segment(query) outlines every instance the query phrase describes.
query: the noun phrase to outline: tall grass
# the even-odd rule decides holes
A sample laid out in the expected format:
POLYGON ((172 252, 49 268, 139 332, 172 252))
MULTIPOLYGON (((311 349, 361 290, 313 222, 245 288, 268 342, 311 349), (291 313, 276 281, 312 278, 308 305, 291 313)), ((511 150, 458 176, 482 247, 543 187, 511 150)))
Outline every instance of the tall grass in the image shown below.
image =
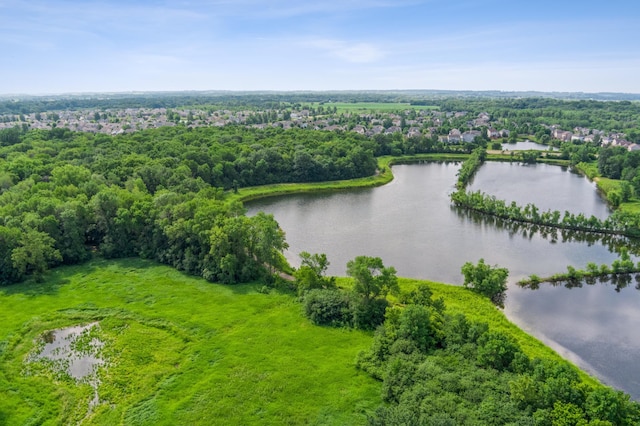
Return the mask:
POLYGON ((354 368, 355 354, 370 345, 372 335, 358 331, 317 327, 306 321, 294 296, 275 292, 260 294, 258 284, 222 286, 184 275, 171 268, 139 260, 130 259, 114 262, 94 261, 86 265, 56 269, 45 283, 31 283, 0 289, 0 424, 76 424, 86 416, 93 390, 87 385, 78 385, 70 378, 54 379, 53 374, 23 375, 24 360, 46 330, 98 321, 108 366, 100 371, 99 393, 101 402, 87 418, 88 424, 363 424, 367 413, 379 403, 379 384, 354 368))

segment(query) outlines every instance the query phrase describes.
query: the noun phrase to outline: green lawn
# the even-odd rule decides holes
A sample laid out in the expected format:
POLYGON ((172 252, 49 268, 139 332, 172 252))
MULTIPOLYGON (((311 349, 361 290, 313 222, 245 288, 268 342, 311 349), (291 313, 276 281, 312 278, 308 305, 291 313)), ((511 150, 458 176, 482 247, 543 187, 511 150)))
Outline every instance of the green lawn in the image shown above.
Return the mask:
POLYGON ((380 403, 380 384, 354 368, 356 353, 370 345, 372 335, 357 331, 313 326, 302 316, 301 307, 290 294, 258 293, 259 284, 222 286, 184 275, 171 268, 135 259, 110 262, 97 260, 81 266, 59 268, 42 284, 28 283, 0 289, 0 424, 77 424, 87 413, 87 405, 94 391, 87 385, 77 385, 69 378, 57 380, 48 374, 25 375, 23 361, 45 331, 99 320, 101 338, 106 344, 103 350, 110 363, 101 373, 100 403, 84 424, 190 424, 364 424, 367 413, 380 403))
POLYGON ((412 105, 409 103, 396 103, 374 102, 359 102, 355 103, 337 102, 330 103, 326 102, 322 104, 318 103, 311 104, 315 109, 319 106, 326 108, 337 107, 337 113, 345 113, 349 112, 354 113, 383 112, 396 112, 408 110, 436 110, 440 107, 434 106, 412 105))

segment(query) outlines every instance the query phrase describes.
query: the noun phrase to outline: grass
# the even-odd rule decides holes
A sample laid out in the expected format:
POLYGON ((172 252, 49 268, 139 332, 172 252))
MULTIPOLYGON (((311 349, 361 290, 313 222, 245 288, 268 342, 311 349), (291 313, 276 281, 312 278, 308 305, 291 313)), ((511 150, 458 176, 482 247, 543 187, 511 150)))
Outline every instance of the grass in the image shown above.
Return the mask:
POLYGON ((334 191, 352 188, 364 188, 380 186, 390 182, 393 178, 390 168, 383 166, 378 174, 368 177, 350 180, 331 181, 312 183, 293 183, 277 184, 257 186, 239 189, 237 193, 229 192, 226 197, 227 202, 240 201, 244 202, 257 199, 262 198, 287 194, 311 192, 334 191))
POLYGON ((408 110, 436 110, 440 108, 436 106, 412 105, 409 103, 401 103, 391 102, 387 103, 383 102, 361 102, 351 103, 343 102, 319 103, 318 102, 310 104, 315 108, 322 106, 325 108, 337 108, 337 113, 351 113, 398 112, 408 110))
POLYGON ((53 373, 25 376, 23 361, 47 330, 98 321, 100 325, 100 338, 106 342, 103 354, 109 366, 100 372, 99 394, 102 402, 86 420, 88 424, 364 424, 367 413, 379 404, 380 384, 354 368, 356 353, 370 345, 372 335, 358 331, 315 327, 303 317, 300 306, 292 295, 275 293, 262 294, 257 291, 259 284, 222 286, 184 275, 171 268, 136 259, 127 259, 113 262, 96 260, 84 265, 56 269, 45 283, 28 283, 0 289, 0 424, 66 424, 80 422, 87 413, 87 405, 93 394, 90 385, 77 385, 68 376, 57 380, 53 373))
MULTIPOLYGON (((117 261, 94 260, 88 264, 54 270, 45 283, 28 283, 0 289, 0 417, 1 424, 65 424, 82 422, 99 425, 143 424, 365 424, 367 414, 380 404, 380 384, 354 367, 355 354, 371 345, 372 334, 352 330, 317 327, 305 319, 294 296, 273 291, 267 294, 259 293, 259 283, 225 286, 186 276, 171 268, 138 259, 125 259, 117 261), (101 402, 87 417, 87 406, 94 393, 88 384, 78 385, 70 378, 39 370, 36 374, 26 376, 24 360, 47 330, 99 321, 99 337, 106 343, 101 356, 107 360, 107 367, 101 370, 99 392, 101 402)), ((492 329, 504 331, 514 337, 528 356, 556 360, 562 359, 555 352, 511 323, 489 300, 460 287, 420 280, 401 278, 401 288, 410 289, 421 283, 428 283, 436 296, 444 298, 448 313, 464 313, 469 319, 487 322, 492 329)), ((339 286, 348 287, 351 282, 349 278, 338 278, 339 286)), ((584 378, 593 384, 597 381, 583 373, 584 378)))

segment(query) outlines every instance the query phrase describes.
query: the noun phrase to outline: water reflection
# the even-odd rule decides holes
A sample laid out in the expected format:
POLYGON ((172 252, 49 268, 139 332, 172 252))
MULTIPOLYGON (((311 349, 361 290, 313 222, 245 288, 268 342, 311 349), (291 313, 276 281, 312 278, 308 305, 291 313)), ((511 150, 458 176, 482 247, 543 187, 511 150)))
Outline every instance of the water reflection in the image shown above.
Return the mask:
POLYGON ((493 216, 481 214, 477 212, 452 205, 449 208, 462 220, 469 221, 474 224, 492 227, 497 231, 505 231, 511 236, 521 236, 526 239, 531 239, 535 236, 539 236, 551 243, 564 242, 562 243, 571 242, 583 243, 589 246, 597 244, 605 246, 612 252, 620 254, 621 249, 626 248, 631 255, 640 256, 640 240, 634 239, 619 235, 611 234, 604 234, 563 229, 507 220, 493 216))
POLYGON ((99 329, 98 322, 47 331, 41 336, 41 340, 36 349, 27 359, 27 374, 31 374, 39 368, 43 367, 58 376, 66 374, 78 382, 87 383, 93 388, 94 395, 88 406, 88 414, 99 404, 98 388, 100 381, 97 375, 97 369, 106 363, 100 354, 102 348, 105 344, 96 336, 99 329))
POLYGON ((551 150, 552 151, 558 151, 557 148, 546 145, 540 144, 528 140, 520 142, 512 143, 502 143, 502 150, 507 151, 519 151, 526 150, 547 151, 551 150))
POLYGON ((31 362, 42 360, 50 361, 56 370, 67 373, 71 377, 79 381, 95 374, 97 367, 104 364, 104 360, 100 358, 99 352, 104 344, 94 334, 98 323, 93 323, 83 326, 76 326, 48 331, 42 335, 43 346, 29 358, 31 362))
POLYGON ((640 274, 618 274, 599 279, 570 280, 554 283, 542 283, 532 289, 512 285, 509 290, 509 299, 506 309, 508 316, 517 318, 520 324, 558 352, 607 384, 624 390, 636 400, 640 400, 640 366, 637 361, 637 355, 640 351, 640 339, 636 328, 640 321, 640 291, 640 274))
POLYGON ((584 284, 589 286, 600 285, 612 286, 613 290, 619 293, 621 290, 627 288, 635 282, 635 289, 640 290, 640 274, 634 273, 621 273, 619 274, 612 274, 600 277, 586 277, 582 279, 573 279, 559 280, 536 283, 519 284, 520 287, 532 290, 537 290, 544 286, 548 286, 557 287, 562 286, 569 289, 578 288, 582 288, 584 284))

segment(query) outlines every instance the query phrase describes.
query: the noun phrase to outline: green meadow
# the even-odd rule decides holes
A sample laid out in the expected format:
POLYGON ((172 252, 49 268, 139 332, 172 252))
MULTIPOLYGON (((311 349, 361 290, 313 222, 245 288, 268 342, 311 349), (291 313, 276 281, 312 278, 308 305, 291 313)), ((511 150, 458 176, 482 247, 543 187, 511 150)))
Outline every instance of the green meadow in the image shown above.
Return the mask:
POLYGON ((53 271, 44 283, 26 283, 0 289, 0 395, 0 424, 75 424, 84 419, 84 424, 134 424, 138 425, 217 424, 364 424, 367 413, 380 403, 380 384, 354 367, 355 354, 371 345, 371 335, 360 331, 313 326, 302 314, 301 306, 293 295, 274 292, 260 293, 261 284, 219 285, 185 275, 168 267, 135 258, 109 262, 97 260, 84 265, 60 268, 53 271), (99 371, 99 403, 90 413, 88 406, 94 391, 88 384, 78 384, 66 375, 42 369, 34 374, 25 374, 25 360, 48 330, 97 322, 107 366, 99 371))
POLYGON ((338 113, 365 113, 386 112, 386 113, 413 109, 414 110, 436 110, 440 108, 436 106, 412 105, 410 103, 392 102, 357 102, 353 103, 345 102, 331 102, 321 103, 318 102, 310 104, 315 108, 322 106, 325 108, 336 108, 338 113))
MULTIPOLYGON (((43 283, 29 282, 0 289, 0 398, 0 424, 67 424, 76 423, 104 425, 123 424, 149 425, 200 424, 366 424, 366 416, 380 404, 380 383, 355 368, 355 355, 372 344, 372 334, 355 330, 313 326, 303 315, 301 305, 293 294, 266 289, 258 283, 223 286, 185 275, 169 267, 138 259, 126 259, 114 261, 95 260, 83 265, 55 269, 43 283), (103 342, 102 355, 107 362, 99 371, 99 405, 88 409, 94 391, 87 383, 78 383, 66 375, 46 368, 27 369, 27 360, 48 330, 92 323, 99 323, 98 336, 103 342)), ((554 352, 516 327, 486 299, 459 287, 429 282, 436 297, 443 297, 449 313, 463 312, 471 319, 485 321, 492 327, 512 334, 529 356, 560 359, 554 352)), ((408 290, 420 281, 401 279, 401 287, 408 290)), ((340 278, 340 285, 349 287, 349 279, 340 278)))

